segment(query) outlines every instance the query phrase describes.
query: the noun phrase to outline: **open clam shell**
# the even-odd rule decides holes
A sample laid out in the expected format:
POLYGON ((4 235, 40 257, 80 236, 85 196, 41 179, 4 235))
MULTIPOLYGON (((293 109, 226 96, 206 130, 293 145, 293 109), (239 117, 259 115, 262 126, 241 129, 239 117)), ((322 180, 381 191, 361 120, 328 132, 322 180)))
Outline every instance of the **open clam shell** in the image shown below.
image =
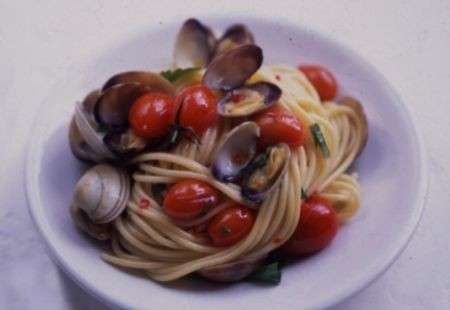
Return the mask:
POLYGON ((103 140, 105 145, 115 154, 121 158, 134 155, 139 152, 144 150, 147 146, 147 142, 145 139, 138 136, 130 129, 123 132, 110 132, 105 135, 103 140))
POLYGON ((190 18, 182 26, 177 36, 174 53, 174 65, 179 68, 198 67, 202 67, 208 64, 212 56, 214 47, 216 43, 216 39, 212 31, 206 26, 196 19, 190 18))
POLYGON ((106 82, 102 88, 102 92, 116 85, 123 84, 137 83, 147 87, 149 91, 161 92, 166 93, 173 96, 175 93, 175 88, 169 81, 159 74, 147 71, 129 71, 125 72, 119 73, 113 76, 106 82))
POLYGON ((134 83, 125 83, 123 84, 117 84, 110 87, 102 93, 95 106, 94 112, 96 121, 101 125, 107 128, 109 131, 122 132, 128 128, 128 114, 132 105, 137 98, 146 93, 152 91, 152 89, 144 84, 134 83))
POLYGON ((218 148, 214 156, 213 162, 211 166, 212 172, 215 178, 223 182, 232 182, 236 181, 240 178, 242 170, 248 165, 256 153, 257 143, 259 135, 259 128, 255 122, 244 122, 229 132, 223 142, 218 148))
POLYGON ((234 24, 225 30, 224 34, 222 36, 218 41, 216 45, 215 51, 215 55, 217 55, 241 45, 254 44, 254 37, 250 31, 245 25, 241 24, 234 24))
POLYGON ((250 44, 248 45, 242 45, 222 53, 213 59, 210 64, 209 64, 203 77, 203 83, 211 89, 227 91, 243 85, 260 67, 262 65, 263 57, 262 49, 255 45, 250 44))
POLYGON ((268 108, 277 102, 281 96, 282 91, 277 85, 267 82, 257 82, 257 83, 240 87, 229 91, 219 102, 217 106, 217 110, 219 114, 225 117, 238 117, 247 116, 268 108))
POLYGON ((98 99, 101 95, 101 91, 97 89, 92 91, 83 99, 82 103, 82 107, 86 113, 85 113, 89 120, 93 125, 93 127, 95 123, 94 114, 94 110, 96 103, 98 99))
POLYGON ((69 142, 73 153, 77 157, 83 160, 98 162, 105 160, 112 160, 117 157, 103 144, 103 134, 98 131, 98 127, 92 115, 86 111, 82 103, 77 103, 75 106, 75 111, 69 131, 69 142))
POLYGON ((112 159, 115 157, 103 144, 103 134, 98 131, 98 126, 93 115, 93 111, 100 94, 100 90, 95 90, 88 94, 82 102, 83 103, 76 103, 75 112, 70 124, 69 131, 69 144, 73 154, 80 160, 91 162, 99 162, 112 159))
POLYGON ((255 157, 247 167, 244 172, 244 177, 241 186, 241 193, 248 203, 256 205, 261 203, 266 197, 279 183, 286 172, 291 153, 288 145, 284 143, 280 143, 269 147, 262 153, 255 157))
POLYGON ((93 167, 87 171, 81 178, 76 185, 73 200, 73 205, 83 210, 92 222, 101 224, 111 222, 120 215, 125 208, 130 195, 130 178, 124 170, 105 164, 101 164, 93 167))
POLYGON ((75 122, 74 118, 71 119, 69 130, 69 145, 74 156, 79 159, 83 161, 90 162, 100 162, 105 159, 100 155, 96 153, 84 139, 81 134, 75 122))

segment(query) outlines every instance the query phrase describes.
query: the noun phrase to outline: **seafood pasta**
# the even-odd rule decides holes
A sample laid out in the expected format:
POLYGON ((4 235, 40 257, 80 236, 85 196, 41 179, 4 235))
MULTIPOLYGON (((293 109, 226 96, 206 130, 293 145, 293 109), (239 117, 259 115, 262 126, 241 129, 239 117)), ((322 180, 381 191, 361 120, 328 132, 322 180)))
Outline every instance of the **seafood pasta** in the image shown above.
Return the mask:
POLYGON ((281 278, 273 253, 280 259, 286 256, 299 257, 319 251, 332 241, 341 222, 350 219, 360 207, 360 192, 356 173, 350 173, 348 169, 364 148, 368 135, 367 121, 361 104, 350 96, 337 96, 337 84, 332 74, 323 67, 312 65, 291 66, 263 64, 263 53, 248 29, 241 24, 230 26, 218 40, 209 28, 194 19, 189 19, 183 25, 177 37, 174 56, 175 69, 157 73, 142 71, 123 72, 111 77, 100 90, 93 91, 76 107, 69 134, 71 148, 76 158, 96 164, 86 172, 77 184, 71 209, 72 216, 78 227, 93 237, 110 243, 110 251, 102 254, 104 260, 114 265, 140 270, 156 281, 171 281, 195 273, 214 281, 237 281, 250 276, 256 279, 277 282, 281 278))

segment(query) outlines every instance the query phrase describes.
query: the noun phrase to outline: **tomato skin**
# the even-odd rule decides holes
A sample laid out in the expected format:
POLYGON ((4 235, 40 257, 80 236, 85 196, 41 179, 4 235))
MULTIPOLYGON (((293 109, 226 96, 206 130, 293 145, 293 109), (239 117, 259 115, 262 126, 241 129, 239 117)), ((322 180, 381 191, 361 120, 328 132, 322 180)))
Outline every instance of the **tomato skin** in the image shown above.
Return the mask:
POLYGON ((166 214, 172 218, 179 220, 189 220, 194 219, 200 216, 211 208, 217 205, 219 201, 219 194, 217 190, 205 182, 187 179, 174 184, 169 189, 164 199, 163 208, 166 214))
POLYGON ((208 233, 214 245, 219 247, 230 246, 242 240, 250 231, 253 226, 255 219, 255 215, 253 211, 241 205, 236 204, 223 210, 213 217, 207 228, 208 233))
POLYGON ((319 251, 326 247, 333 239, 337 233, 338 225, 338 221, 336 213, 327 200, 319 196, 313 196, 304 201, 301 210, 301 214, 299 223, 295 231, 288 241, 281 247, 283 253, 293 256, 297 256, 311 254, 319 251))
POLYGON ((311 83, 315 88, 319 94, 320 99, 323 101, 332 100, 336 96, 338 87, 335 79, 333 75, 330 71, 323 67, 316 65, 299 65, 299 70, 303 72, 311 83))
POLYGON ((195 85, 193 86, 189 86, 183 89, 177 96, 175 101, 177 105, 181 107, 179 122, 182 127, 187 128, 192 128, 197 135, 201 135, 210 127, 216 123, 218 119, 218 115, 216 111, 217 102, 217 98, 213 92, 205 86, 201 85, 195 85))
POLYGON ((153 92, 142 95, 134 102, 131 108, 128 116, 131 127, 137 136, 147 139, 159 138, 169 132, 170 125, 174 123, 176 114, 176 107, 173 98, 163 93, 153 92))
POLYGON ((280 105, 277 104, 255 115, 252 119, 260 128, 260 140, 262 144, 266 146, 283 142, 287 144, 291 147, 298 147, 302 145, 305 139, 305 131, 304 126, 291 112, 280 105))

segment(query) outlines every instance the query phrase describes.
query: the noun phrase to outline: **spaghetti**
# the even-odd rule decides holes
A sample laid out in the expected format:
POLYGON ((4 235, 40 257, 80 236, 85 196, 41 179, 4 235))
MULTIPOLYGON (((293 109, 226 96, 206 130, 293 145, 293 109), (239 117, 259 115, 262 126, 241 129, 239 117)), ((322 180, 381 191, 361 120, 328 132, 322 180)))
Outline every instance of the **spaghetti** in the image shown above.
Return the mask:
POLYGON ((346 220, 353 216, 360 206, 360 191, 356 175, 347 172, 365 142, 365 122, 355 110, 348 106, 329 101, 321 102, 317 91, 302 72, 289 66, 263 66, 251 77, 250 82, 266 81, 275 84, 283 91, 278 103, 291 112, 308 128, 316 124, 320 129, 328 149, 329 155, 326 159, 312 133, 301 146, 291 149, 287 172, 276 187, 258 208, 255 222, 247 236, 237 243, 228 247, 216 247, 207 242, 203 236, 193 233, 189 229, 207 222, 232 202, 245 204, 239 185, 221 182, 212 176, 209 168, 217 148, 238 122, 224 118, 202 135, 199 144, 183 139, 172 152, 150 152, 139 155, 132 160, 139 168, 133 175, 134 183, 126 211, 113 222, 112 253, 102 253, 103 260, 115 265, 144 271, 150 278, 159 281, 171 281, 195 272, 236 262, 261 259, 287 241, 294 232, 299 221, 302 193, 319 194, 329 200, 335 209, 340 220, 346 220), (158 197, 159 185, 169 185, 185 179, 192 179, 205 182, 220 192, 226 200, 199 218, 188 221, 177 221, 166 215, 158 197))

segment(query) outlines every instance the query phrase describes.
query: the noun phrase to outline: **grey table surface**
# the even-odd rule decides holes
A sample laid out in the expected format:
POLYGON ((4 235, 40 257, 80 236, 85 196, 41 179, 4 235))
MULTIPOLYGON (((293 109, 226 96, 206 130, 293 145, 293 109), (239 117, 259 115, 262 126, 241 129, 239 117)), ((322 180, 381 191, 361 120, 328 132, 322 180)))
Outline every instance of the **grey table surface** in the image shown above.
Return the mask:
POLYGON ((39 105, 54 83, 65 76, 69 67, 83 72, 89 56, 139 29, 157 22, 163 23, 169 16, 178 15, 182 21, 185 17, 219 13, 251 12, 256 15, 281 17, 294 22, 298 21, 334 37, 357 51, 379 69, 397 89, 407 104, 411 105, 417 125, 424 135, 429 157, 430 185, 426 209, 416 232, 405 251, 386 273, 361 292, 337 305, 335 309, 445 309, 450 307, 450 137, 450 100, 450 0, 422 1, 357 1, 353 0, 333 1, 215 1, 213 6, 210 1, 105 1, 97 0, 65 1, 0 1, 0 138, 0 309, 100 309, 104 306, 81 289, 59 270, 47 255, 43 241, 33 225, 27 211, 23 177, 27 140, 33 119, 40 114, 39 105))

